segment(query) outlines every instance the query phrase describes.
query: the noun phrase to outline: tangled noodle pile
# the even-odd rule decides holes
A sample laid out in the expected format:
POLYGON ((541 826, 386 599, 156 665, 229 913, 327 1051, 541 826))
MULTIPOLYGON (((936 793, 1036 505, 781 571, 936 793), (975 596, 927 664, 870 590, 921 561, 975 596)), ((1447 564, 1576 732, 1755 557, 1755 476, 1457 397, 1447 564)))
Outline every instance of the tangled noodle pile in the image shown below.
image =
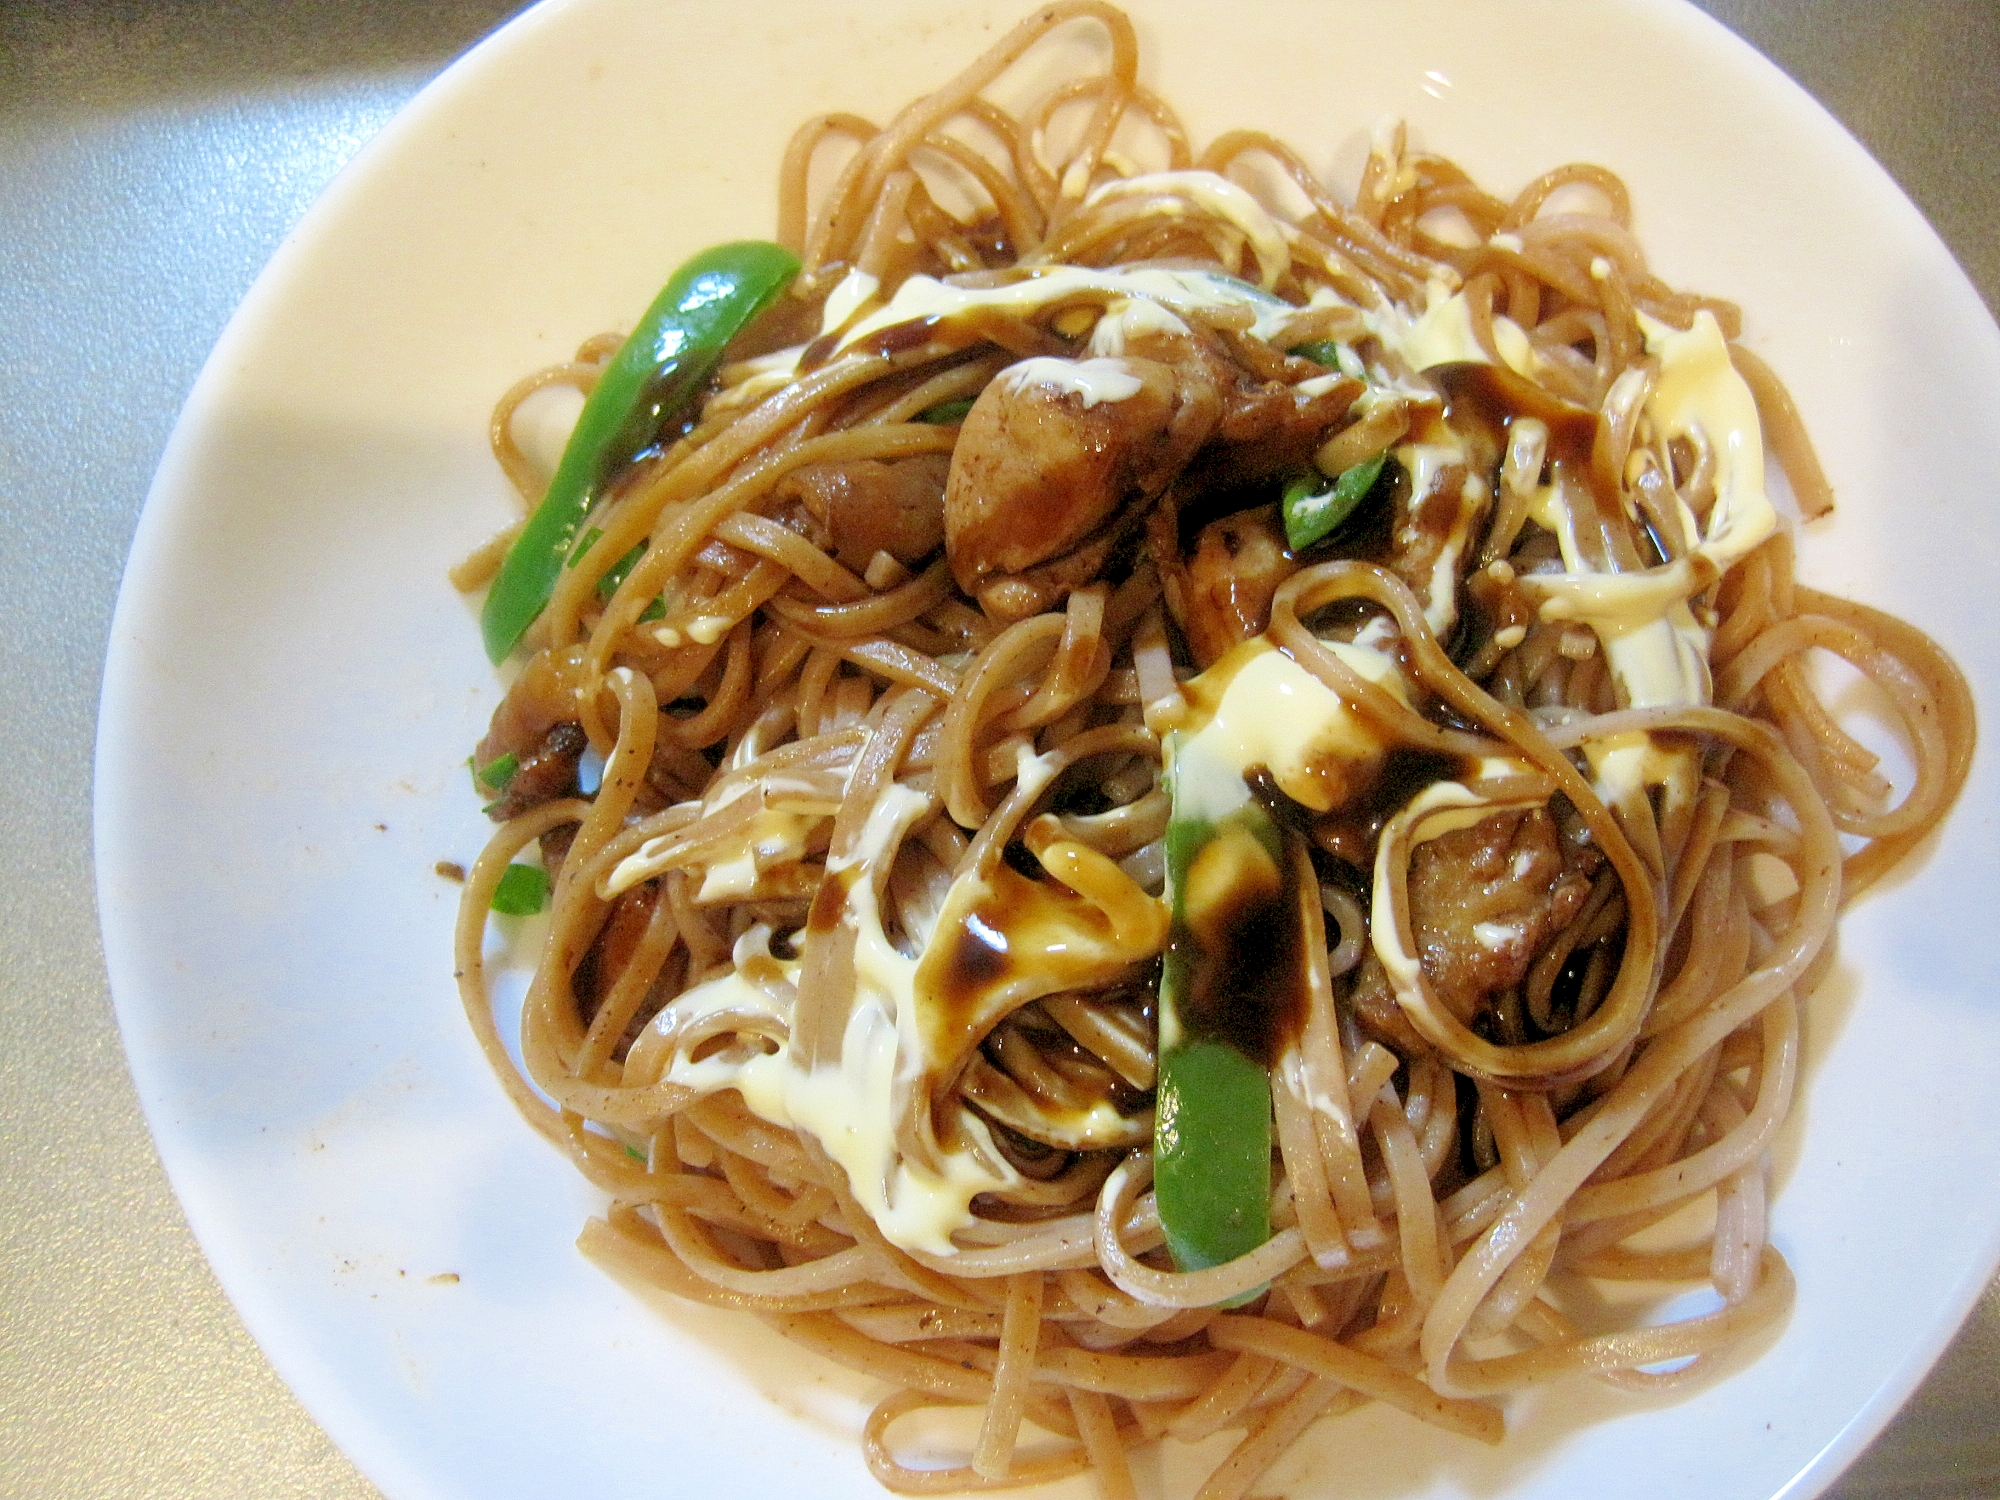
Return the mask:
MULTIPOLYGON (((1788 531, 1763 492, 1766 441, 1808 518, 1829 496, 1784 389, 1737 338, 1734 307, 1665 287, 1646 267, 1620 180, 1599 166, 1558 167, 1506 201, 1384 128, 1349 204, 1279 140, 1237 129, 1196 151, 1168 105, 1140 84, 1131 25, 1108 4, 1071 0, 1037 11, 952 82, 878 126, 847 113, 809 120, 783 161, 778 236, 802 267, 685 406, 606 475, 524 640, 522 666, 474 760, 500 826, 466 882, 456 958, 469 1016, 515 1103, 611 1200, 581 1239, 591 1257, 695 1300, 754 1312, 795 1341, 890 1386, 863 1434, 869 1467, 892 1490, 927 1493, 1093 1471, 1106 1496, 1130 1495, 1133 1444, 1241 1434, 1201 1494, 1238 1497, 1318 1418, 1373 1400, 1485 1442, 1501 1437, 1500 1393, 1574 1371, 1635 1389, 1679 1386, 1787 1310, 1793 1279, 1766 1237, 1766 1155, 1795 1089, 1800 1000, 1825 964, 1836 911, 1924 837, 1956 796, 1972 747, 1971 703, 1956 668, 1914 628, 1796 581, 1788 531), (490 905, 524 856, 554 880, 515 1072, 493 1016, 482 950, 490 905), (1916 774, 1900 798, 1812 690, 1812 651, 1851 662, 1900 718, 1916 774), (1564 1288, 1588 1282, 1710 1283, 1714 1310, 1659 1327, 1597 1331, 1572 1321, 1564 1288), (1107 65, 1010 114, 983 93, 1046 34, 1080 23, 1105 34, 1107 65), (984 1408, 962 1467, 905 1464, 890 1441, 899 1417, 938 1404, 984 1408), (1225 1162, 1202 1142, 1224 1100, 1244 1106, 1248 1145, 1225 1162), (1227 1178, 1248 1194, 1253 1231, 1194 1191, 1227 1178)), ((604 337, 510 391, 494 418, 495 449, 531 506, 551 481, 514 441, 514 409, 550 384, 591 391, 622 341, 604 337)), ((492 578, 511 532, 463 565, 463 588, 492 578)))

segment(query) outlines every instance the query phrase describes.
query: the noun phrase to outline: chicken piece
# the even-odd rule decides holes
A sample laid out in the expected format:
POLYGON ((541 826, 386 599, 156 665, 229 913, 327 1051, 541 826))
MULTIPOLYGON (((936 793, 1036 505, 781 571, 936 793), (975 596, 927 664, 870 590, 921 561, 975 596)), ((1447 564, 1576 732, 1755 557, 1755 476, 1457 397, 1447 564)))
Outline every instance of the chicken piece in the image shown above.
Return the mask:
POLYGON ((1442 1004, 1467 1023, 1492 997, 1521 983, 1536 953, 1580 913, 1591 888, 1588 876, 1565 860, 1554 821, 1543 807, 1497 814, 1418 845, 1412 856, 1409 885, 1412 920, 1423 966, 1442 1004))
POLYGON ((1176 582, 1180 597, 1177 612, 1198 665, 1206 669, 1236 645, 1263 633, 1269 624, 1271 604, 1276 591, 1300 566, 1288 551, 1277 506, 1266 506, 1225 516, 1202 529, 1193 552, 1176 582))
POLYGON ((497 821, 506 821, 531 807, 567 794, 574 788, 577 762, 587 742, 578 722, 576 685, 581 667, 580 653, 574 649, 558 653, 544 650, 531 659, 494 712, 488 731, 474 752, 474 765, 483 769, 511 754, 518 765, 488 812, 497 821))
POLYGON ((945 541, 944 498, 951 460, 944 454, 923 454, 891 463, 870 459, 803 466, 786 476, 774 490, 777 502, 796 501, 813 522, 814 538, 854 572, 864 572, 879 551, 907 565, 919 564, 945 541))
POLYGON ((576 687, 582 656, 575 649, 560 653, 544 650, 531 658, 493 713, 488 732, 475 750, 475 762, 482 767, 506 754, 522 755, 537 746, 553 725, 577 719, 576 687))
POLYGON ((532 808, 575 792, 579 759, 589 740, 578 722, 568 721, 551 726, 540 744, 524 754, 515 751, 519 763, 496 800, 488 805, 488 814, 495 822, 504 822, 532 808))
MULTIPOLYGON (((1522 983, 1537 953, 1581 912, 1591 890, 1588 850, 1566 852, 1555 822, 1545 807, 1491 814, 1478 823, 1420 843, 1412 853, 1408 881, 1411 920, 1422 970, 1440 1004, 1467 1026, 1498 996, 1522 983)), ((1371 952, 1358 977, 1353 998, 1358 1016, 1373 1029, 1393 1031, 1386 1018, 1397 1009, 1380 963, 1371 952)))
POLYGON ((1105 561, 1212 430, 1217 415, 1213 391, 1200 381, 1184 384, 1169 367, 1146 359, 1102 358, 1081 361, 1040 357, 1014 364, 989 383, 967 415, 953 454, 943 506, 947 552, 957 584, 997 619, 1015 621, 1049 607, 1098 574, 1105 561))
POLYGON ((1167 594, 1168 607, 1188 639, 1200 666, 1210 665, 1235 644, 1267 627, 1271 597, 1296 566, 1287 553, 1276 507, 1243 508, 1253 498, 1264 498, 1272 479, 1309 468, 1316 451, 1343 422, 1364 386, 1244 338, 1231 342, 1210 331, 1153 318, 1117 336, 1120 348, 1171 367, 1182 384, 1211 392, 1217 411, 1215 428, 1149 521, 1148 549, 1167 594), (1193 550, 1183 557, 1183 540, 1193 534, 1193 550))
MULTIPOLYGON (((1550 812, 1539 808, 1497 814, 1419 845, 1412 855, 1408 885, 1412 924, 1423 971, 1441 1005, 1469 1026, 1501 995, 1521 984, 1538 953, 1584 909, 1599 856, 1590 847, 1562 837, 1550 812)), ((1424 1045, 1400 1010, 1380 960, 1371 951, 1363 960, 1350 998, 1354 1014, 1366 1031, 1405 1054, 1424 1045)))
MULTIPOLYGON (((1184 386, 1200 385, 1211 391, 1218 408, 1215 425, 1180 489, 1188 496, 1228 495, 1279 476, 1308 468, 1316 451, 1342 422, 1365 387, 1360 381, 1330 375, 1308 361, 1290 359, 1250 338, 1229 342, 1211 331, 1157 324, 1123 335, 1119 342, 1128 354, 1170 366, 1184 386)), ((1191 518, 1203 510, 1198 499, 1186 506, 1191 518)))
POLYGON ((1363 389, 1359 382, 1337 377, 1296 378, 1314 368, 1271 351, 1258 369, 1219 335, 1156 309, 1141 319, 1107 316, 1087 361, 1039 357, 1011 365, 982 392, 961 429, 945 497, 945 532, 955 578, 994 617, 1012 621, 1049 607, 1094 576, 1174 480, 1189 512, 1236 509, 1231 493, 1305 466, 1363 389))
POLYGON ((1396 486, 1386 565, 1407 583, 1423 605, 1430 629, 1448 644, 1458 611, 1457 591, 1474 554, 1473 541, 1485 516, 1489 491, 1483 484, 1471 483, 1472 472, 1465 464, 1449 461, 1396 486))

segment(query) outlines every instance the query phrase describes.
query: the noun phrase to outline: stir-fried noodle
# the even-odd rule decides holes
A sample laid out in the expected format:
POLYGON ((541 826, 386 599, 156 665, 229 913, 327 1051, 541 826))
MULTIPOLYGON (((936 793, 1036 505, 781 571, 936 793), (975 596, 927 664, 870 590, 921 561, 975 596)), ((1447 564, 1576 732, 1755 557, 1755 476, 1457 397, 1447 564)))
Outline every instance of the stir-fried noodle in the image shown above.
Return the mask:
MULTIPOLYGON (((1072 0, 1038 11, 952 82, 878 126, 846 113, 809 120, 782 163, 779 235, 804 261, 793 289, 741 335, 686 418, 615 477, 524 643, 527 659, 479 752, 501 825, 466 881, 456 957, 470 1020, 519 1109, 612 1200, 580 1242, 591 1257, 695 1300, 755 1312, 797 1342, 892 1387, 862 1434, 869 1467, 891 1489, 920 1494, 1093 1471, 1105 1495, 1133 1494, 1126 1452, 1160 1436, 1242 1435, 1202 1494, 1238 1496, 1315 1420, 1373 1399, 1489 1443, 1501 1435, 1499 1393, 1570 1372, 1651 1390, 1683 1384, 1787 1311, 1793 1278, 1766 1236, 1767 1159, 1798 1074, 1799 1003, 1827 961, 1835 913, 1933 828, 1965 778, 1974 724, 1957 669, 1913 627, 1796 582, 1789 536, 1762 489, 1767 441, 1808 518, 1831 503, 1794 409, 1724 303, 1667 288, 1645 266, 1624 185, 1599 166, 1557 167, 1507 201, 1385 128, 1349 204, 1280 141, 1245 129, 1195 150, 1166 103, 1139 84, 1132 28, 1107 4, 1072 0), (1163 951, 1191 944, 1190 994, 1228 1002, 1200 1024, 1263 1072, 1273 1145, 1267 1238, 1221 1265, 1177 1266, 1153 1184, 1163 951), (494 1022, 481 950, 495 889, 524 852, 553 873, 548 931, 521 1019, 522 1077, 494 1022), (1161 899, 1183 800, 1215 767, 1275 828, 1202 903, 1203 853, 1161 899), (1900 797, 1813 692, 1812 652, 1842 657, 1880 690, 1915 761, 1900 797), (1049 31, 1078 23, 1107 34, 1109 64, 1013 116, 980 93, 1049 31), (1599 1331, 1571 1320, 1566 1283, 1709 1282, 1716 1310, 1663 1326, 1599 1331), (931 1471, 898 1461, 895 1422, 938 1404, 984 1408, 965 1466, 931 1471), (1201 991, 1203 957, 1234 952, 1278 977, 1201 991), (1293 543, 1338 476, 1354 513, 1315 541, 1293 543), (1677 1215, 1697 1226, 1668 1245, 1634 1237, 1677 1215)), ((548 482, 511 436, 515 406, 546 383, 589 389, 619 340, 600 339, 509 393, 494 418, 495 450, 531 505, 548 482)), ((485 584, 509 537, 462 568, 461 587, 485 584)))

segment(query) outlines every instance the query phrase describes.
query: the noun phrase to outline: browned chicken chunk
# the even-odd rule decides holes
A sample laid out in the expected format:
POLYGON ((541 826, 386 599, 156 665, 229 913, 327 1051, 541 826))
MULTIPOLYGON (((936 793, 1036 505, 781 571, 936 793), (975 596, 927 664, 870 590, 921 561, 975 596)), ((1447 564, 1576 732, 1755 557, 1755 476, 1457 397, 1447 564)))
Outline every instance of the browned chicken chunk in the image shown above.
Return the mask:
POLYGON ((1150 327, 1121 337, 1123 353, 1167 365, 1184 388, 1200 388, 1213 395, 1215 422, 1180 489, 1187 495, 1212 493, 1221 496, 1306 467, 1321 444, 1340 425, 1364 387, 1358 380, 1329 376, 1313 363, 1288 357, 1252 338, 1228 338, 1207 329, 1150 327))
MULTIPOLYGON (((1440 565, 1446 565, 1454 589, 1471 561, 1473 528, 1468 517, 1483 507, 1483 501, 1469 501, 1466 491, 1470 470, 1463 464, 1447 463, 1431 473, 1422 493, 1415 493, 1410 483, 1398 483, 1386 564, 1405 581, 1429 609, 1440 565)), ((1441 612, 1430 619, 1434 629, 1446 629, 1449 617, 1441 612)))
MULTIPOLYGON (((1522 982, 1536 954, 1581 912, 1590 890, 1590 878, 1579 855, 1567 858, 1554 820, 1544 808, 1499 813, 1418 845, 1412 854, 1408 882, 1411 918, 1423 971, 1441 1005, 1467 1025, 1499 996, 1522 982)), ((1407 1040, 1408 1024, 1403 1022, 1379 961, 1370 953, 1357 977, 1353 1003, 1363 1023, 1392 1040, 1407 1040)))
POLYGON ((1299 568, 1287 548, 1277 506, 1265 506, 1223 517, 1203 528, 1178 583, 1183 628, 1200 667, 1207 668, 1238 644, 1262 633, 1268 627, 1272 600, 1279 587, 1299 568))
POLYGON ((1145 508, 1182 468, 1214 424, 1213 394, 1204 386, 1184 387, 1173 370, 1152 360, 1035 358, 1011 366, 988 384, 964 420, 951 464, 943 509, 947 550, 958 585, 998 619, 1017 620, 1045 609, 1096 576, 1111 551, 1141 519, 1145 508))
POLYGON ((533 656, 494 712, 488 732, 474 752, 474 764, 482 770, 512 754, 517 766, 489 810, 495 821, 505 821, 532 807, 574 791, 577 761, 588 742, 579 725, 575 683, 581 660, 574 652, 554 653, 545 650, 533 656))
POLYGON ((852 570, 863 573, 879 551, 907 565, 917 564, 934 552, 945 541, 944 498, 951 459, 943 454, 924 454, 890 463, 871 459, 803 466, 785 477, 774 491, 778 502, 797 501, 815 524, 819 540, 852 570))
MULTIPOLYGON (((636 955, 660 899, 657 884, 649 881, 627 890, 614 900, 601 929, 572 976, 572 986, 579 1019, 588 1025, 636 955)), ((622 1042, 627 1044, 636 1027, 628 1027, 622 1042)))
POLYGON ((517 752, 518 765, 495 801, 488 805, 489 816, 496 822, 504 822, 532 808, 576 791, 579 758, 589 742, 579 723, 571 721, 552 726, 540 743, 524 754, 517 752))

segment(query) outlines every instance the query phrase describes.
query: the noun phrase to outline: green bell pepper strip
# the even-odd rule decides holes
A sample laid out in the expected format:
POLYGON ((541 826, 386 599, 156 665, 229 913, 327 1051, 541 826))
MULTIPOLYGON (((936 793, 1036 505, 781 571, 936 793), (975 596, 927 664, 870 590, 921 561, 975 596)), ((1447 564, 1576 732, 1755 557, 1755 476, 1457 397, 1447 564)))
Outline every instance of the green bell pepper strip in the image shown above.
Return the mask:
MULTIPOLYGON (((1180 762, 1181 735, 1168 736, 1168 785, 1173 807, 1166 834, 1167 891, 1173 917, 1160 990, 1161 1046, 1154 1139, 1155 1195, 1168 1248, 1177 1267, 1187 1272, 1221 1264, 1253 1251, 1270 1238, 1272 1107, 1268 1069, 1227 1040, 1195 1028, 1194 990, 1204 955, 1188 920, 1188 875, 1199 856, 1219 838, 1249 835, 1274 859, 1282 859, 1281 833, 1261 806, 1253 801, 1229 813, 1220 824, 1190 812, 1181 779, 1192 770, 1180 762)), ((1259 1288, 1232 1300, 1234 1306, 1258 1296, 1259 1288)))
POLYGON ((1318 542, 1343 524, 1371 493, 1385 465, 1387 454, 1382 452, 1371 459, 1344 470, 1329 488, 1319 489, 1322 479, 1317 473, 1303 474, 1289 483, 1283 494, 1281 510, 1288 546, 1295 553, 1318 542))
POLYGON ((679 268, 607 365, 585 403, 545 495, 508 552, 482 608, 482 633, 488 656, 497 663, 509 653, 545 607, 585 521, 609 478, 659 437, 660 431, 686 408, 715 369, 728 342, 789 285, 800 267, 793 253, 773 243, 745 240, 706 249, 679 268))

